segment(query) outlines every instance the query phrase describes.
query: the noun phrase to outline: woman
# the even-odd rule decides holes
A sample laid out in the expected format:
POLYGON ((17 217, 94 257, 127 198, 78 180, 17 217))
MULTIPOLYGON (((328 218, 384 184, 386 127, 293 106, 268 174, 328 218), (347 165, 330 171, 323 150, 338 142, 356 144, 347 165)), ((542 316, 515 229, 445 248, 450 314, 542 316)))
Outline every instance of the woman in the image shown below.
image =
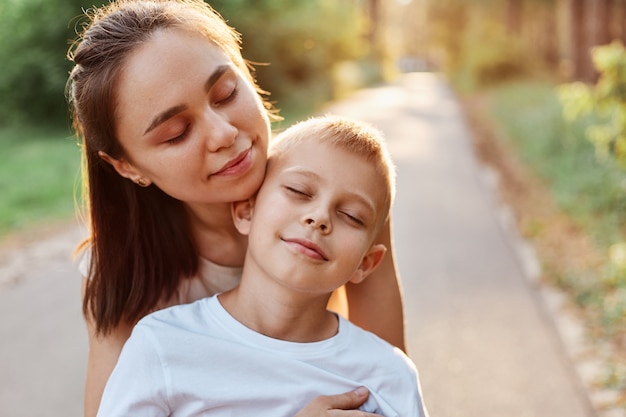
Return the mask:
MULTIPOLYGON (((270 110, 241 54, 239 36, 218 14, 200 0, 142 2, 122 0, 94 11, 92 19, 69 54, 75 65, 68 81, 68 94, 75 130, 82 140, 91 235, 81 246, 89 251, 89 265, 83 268, 83 308, 88 326, 90 347, 85 396, 85 415, 95 416, 104 386, 135 323, 149 312, 176 304, 187 303, 236 286, 247 242, 233 227, 229 203, 251 197, 263 181, 270 135, 270 110)), ((350 320, 403 348, 402 302, 393 258, 391 254, 366 284, 346 288, 350 320)), ((335 409, 353 410, 367 398, 354 392, 316 399, 298 414, 302 417, 322 415, 335 409)), ((379 240, 391 249, 390 228, 388 224, 379 240)), ((346 416, 365 415, 356 411, 344 411, 346 416)))

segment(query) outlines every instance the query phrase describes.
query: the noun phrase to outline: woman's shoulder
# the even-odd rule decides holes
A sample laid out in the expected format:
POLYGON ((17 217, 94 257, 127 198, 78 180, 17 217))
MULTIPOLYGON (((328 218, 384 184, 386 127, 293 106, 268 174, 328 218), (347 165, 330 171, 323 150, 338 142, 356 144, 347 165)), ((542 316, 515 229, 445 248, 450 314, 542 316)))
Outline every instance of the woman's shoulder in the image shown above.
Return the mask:
POLYGON ((193 276, 185 279, 181 279, 177 290, 172 299, 168 301, 167 306, 190 303, 231 289, 240 283, 242 267, 230 267, 217 264, 203 257, 199 257, 199 265, 197 273, 193 276))
POLYGON ((77 255, 75 260, 75 264, 81 276, 81 277, 85 278, 89 277, 90 273, 89 268, 90 270, 90 266, 92 255, 92 250, 90 245, 85 245, 80 251, 77 255))
MULTIPOLYGON (((241 277, 242 267, 230 267, 217 264, 203 257, 199 257, 198 270, 195 275, 187 278, 181 278, 176 291, 171 298, 160 303, 153 311, 179 304, 187 304, 215 294, 228 291, 238 285, 241 277)), ((76 261, 78 270, 83 278, 89 279, 92 255, 92 251, 89 245, 79 255, 76 261)))

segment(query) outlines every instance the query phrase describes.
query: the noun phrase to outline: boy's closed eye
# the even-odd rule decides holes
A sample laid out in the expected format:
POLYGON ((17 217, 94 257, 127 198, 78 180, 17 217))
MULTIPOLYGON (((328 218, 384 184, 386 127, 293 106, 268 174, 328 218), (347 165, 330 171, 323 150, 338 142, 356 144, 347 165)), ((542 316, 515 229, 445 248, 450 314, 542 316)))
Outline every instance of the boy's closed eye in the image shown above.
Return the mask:
POLYGON ((287 192, 289 194, 293 196, 293 197, 302 198, 310 198, 312 197, 312 193, 305 188, 304 187, 296 186, 291 186, 287 185, 283 187, 287 192))
POLYGON ((358 226, 365 226, 365 221, 359 216, 358 215, 346 210, 338 210, 338 213, 351 223, 358 226))

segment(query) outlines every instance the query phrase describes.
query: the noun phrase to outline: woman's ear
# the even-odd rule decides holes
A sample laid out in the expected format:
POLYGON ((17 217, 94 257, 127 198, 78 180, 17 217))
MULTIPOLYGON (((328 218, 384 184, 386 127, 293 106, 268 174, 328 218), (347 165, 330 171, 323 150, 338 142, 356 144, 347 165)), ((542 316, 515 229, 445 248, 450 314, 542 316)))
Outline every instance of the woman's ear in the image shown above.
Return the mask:
POLYGON ((356 284, 361 282, 370 274, 376 269, 383 259, 387 249, 383 244, 373 244, 363 258, 357 270, 353 275, 349 281, 350 282, 356 284))
POLYGON ((233 222, 235 226, 240 233, 244 235, 249 235, 253 211, 254 200, 255 199, 251 198, 246 200, 235 202, 231 204, 231 213, 233 218, 233 222))
POLYGON ((145 187, 151 183, 149 179, 144 178, 138 170, 129 162, 123 158, 117 159, 112 157, 103 151, 99 151, 98 154, 101 159, 108 163, 117 171, 119 175, 132 181, 140 185, 145 187))

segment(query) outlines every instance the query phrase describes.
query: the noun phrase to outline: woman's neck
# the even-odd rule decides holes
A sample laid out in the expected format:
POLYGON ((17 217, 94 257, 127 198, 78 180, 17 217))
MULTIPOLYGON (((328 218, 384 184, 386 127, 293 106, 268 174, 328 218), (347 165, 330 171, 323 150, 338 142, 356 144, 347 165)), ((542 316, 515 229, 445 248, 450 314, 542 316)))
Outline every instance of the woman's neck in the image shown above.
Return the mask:
POLYGON ((247 243, 247 237, 239 233, 233 223, 230 203, 196 206, 187 205, 186 207, 192 235, 197 249, 198 255, 220 265, 238 267, 243 265, 247 243))

